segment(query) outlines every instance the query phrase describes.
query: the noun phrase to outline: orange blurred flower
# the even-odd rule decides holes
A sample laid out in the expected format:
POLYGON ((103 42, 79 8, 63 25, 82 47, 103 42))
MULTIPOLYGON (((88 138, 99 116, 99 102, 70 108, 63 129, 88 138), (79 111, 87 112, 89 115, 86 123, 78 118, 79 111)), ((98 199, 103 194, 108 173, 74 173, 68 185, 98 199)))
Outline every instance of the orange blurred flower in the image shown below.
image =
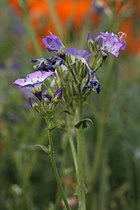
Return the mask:
MULTIPOLYGON (((140 53, 140 45, 137 43, 140 43, 140 27, 138 27, 138 21, 140 18, 140 5, 139 1, 131 0, 127 0, 126 3, 121 6, 122 2, 122 0, 116 0, 115 7, 116 9, 117 7, 118 11, 117 17, 120 18, 121 15, 124 15, 124 13, 129 13, 130 9, 132 13, 129 18, 126 19, 128 20, 125 20, 120 29, 120 31, 126 32, 127 36, 125 39, 126 43, 127 41, 127 46, 125 50, 125 52, 133 54, 137 54, 140 53)), ((109 5, 108 0, 104 0, 104 2, 108 4, 109 7, 109 5)), ((117 18, 116 19, 118 22, 117 18)))
MULTIPOLYGON (((72 22, 76 30, 77 29, 78 30, 82 25, 85 18, 91 11, 91 0, 67 0, 69 1, 63 0, 56 0, 58 1, 54 1, 55 11, 57 15, 61 25, 63 29, 63 32, 66 33, 68 28, 68 24, 72 22)), ((49 30, 53 33, 57 33, 56 32, 55 26, 53 22, 52 16, 49 5, 46 0, 39 0, 41 1, 35 0, 27 0, 27 2, 29 13, 30 19, 37 36, 37 39, 40 45, 43 47, 43 46, 41 41, 43 36, 44 38, 48 33, 49 30)), ((8 0, 8 2, 21 17, 23 16, 23 11, 21 8, 19 4, 19 0, 8 0)), ((29 47, 33 53, 33 47, 31 43, 29 43, 29 47)))
MULTIPOLYGON (((64 31, 65 32, 67 32, 68 27, 68 23, 72 22, 74 27, 77 31, 81 28, 85 19, 87 23, 90 21, 94 21, 95 24, 97 24, 99 20, 99 16, 95 14, 92 14, 92 0, 67 0, 69 1, 63 0, 56 0, 55 2, 54 0, 56 13, 64 31)), ((124 31, 127 35, 126 42, 127 40, 127 46, 126 51, 128 52, 135 53, 139 53, 140 51, 140 45, 137 43, 140 43, 140 27, 139 29, 136 25, 135 29, 134 27, 140 15, 140 5, 137 0, 137 6, 135 0, 129 0, 121 7, 122 0, 117 0, 115 6, 118 10, 117 18, 118 16, 118 18, 126 11, 127 13, 129 7, 134 10, 134 12, 132 16, 123 24, 120 30, 124 31)), ((49 5, 46 0, 27 0, 27 1, 29 12, 30 19, 33 26, 36 32, 38 39, 38 40, 41 45, 41 38, 45 36, 48 34, 48 30, 52 32, 53 33, 55 33, 55 27, 53 23, 52 16, 49 5)), ((23 12, 19 4, 19 0, 8 0, 8 1, 20 16, 23 16, 23 12)), ((109 7, 110 7, 109 2, 108 0, 93 0, 97 2, 102 2, 109 7)))
MULTIPOLYGON (((67 0, 69 1, 63 0, 56 0, 58 1, 54 1, 55 5, 55 9, 62 26, 65 26, 68 22, 72 20, 74 23, 75 27, 79 27, 81 25, 84 18, 90 12, 91 8, 91 0, 67 0)), ((38 28, 42 27, 39 25, 44 23, 44 28, 45 30, 47 24, 47 29, 48 27, 53 33, 55 29, 53 25, 53 21, 52 21, 50 12, 49 8, 49 4, 47 4, 47 0, 39 0, 41 1, 35 0, 27 0, 27 1, 29 12, 30 17, 34 27, 38 29, 38 28), (40 22, 43 21, 42 23, 40 22)), ((22 9, 20 8, 19 1, 17 0, 8 0, 8 1, 16 11, 18 14, 22 16, 22 9)))

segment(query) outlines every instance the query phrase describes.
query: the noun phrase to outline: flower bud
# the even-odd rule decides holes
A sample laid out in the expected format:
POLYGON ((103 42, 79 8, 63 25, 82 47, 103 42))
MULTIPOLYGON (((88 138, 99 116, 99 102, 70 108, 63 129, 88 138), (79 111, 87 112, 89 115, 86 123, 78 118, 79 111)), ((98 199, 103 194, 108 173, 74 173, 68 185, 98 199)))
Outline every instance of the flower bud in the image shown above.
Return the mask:
POLYGON ((42 41, 46 48, 49 52, 58 54, 62 54, 64 53, 64 49, 65 47, 62 42, 60 38, 50 32, 50 36, 46 36, 46 37, 42 39, 42 41))
POLYGON ((38 107, 38 104, 36 100, 32 98, 29 98, 29 103, 32 108, 35 109, 38 107))
POLYGON ((59 88, 54 94, 54 101, 56 101, 56 102, 61 99, 62 99, 62 88, 59 88))
POLYGON ((89 33, 87 38, 88 44, 88 45, 90 52, 94 54, 95 55, 97 55, 98 51, 96 43, 94 37, 91 33, 89 33))

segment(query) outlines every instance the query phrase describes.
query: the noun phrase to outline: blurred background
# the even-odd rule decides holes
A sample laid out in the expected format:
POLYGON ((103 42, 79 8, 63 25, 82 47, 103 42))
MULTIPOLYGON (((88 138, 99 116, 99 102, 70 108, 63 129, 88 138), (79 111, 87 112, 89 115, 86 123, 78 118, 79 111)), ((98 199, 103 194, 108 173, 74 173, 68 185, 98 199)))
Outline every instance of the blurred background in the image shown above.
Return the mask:
MULTIPOLYGON (((45 124, 44 120, 31 110, 26 97, 18 88, 13 85, 13 81, 19 77, 23 77, 28 73, 32 72, 33 68, 30 60, 39 57, 47 57, 51 55, 44 48, 41 41, 43 37, 47 36, 50 30, 61 38, 66 47, 75 47, 79 49, 87 49, 86 39, 89 31, 96 36, 102 31, 116 32, 121 31, 126 33, 126 38, 127 46, 125 51, 120 53, 120 56, 116 59, 110 56, 105 65, 97 72, 98 78, 101 84, 101 95, 93 94, 89 97, 85 115, 94 120, 94 125, 85 131, 85 146, 88 156, 84 158, 86 162, 85 175, 85 181, 87 185, 87 210, 140 210, 140 101, 139 95, 140 91, 140 5, 139 0, 93 0, 0 0, 0 8, 0 84, 0 210, 58 210, 64 209, 63 205, 60 201, 56 184, 49 158, 46 154, 35 148, 34 144, 47 144, 47 135, 45 131, 45 124)), ((57 157, 57 164, 73 210, 77 210, 77 203, 75 194, 76 186, 76 180, 74 174, 74 169, 69 148, 69 144, 65 134, 57 130, 54 133, 55 152, 57 157)))

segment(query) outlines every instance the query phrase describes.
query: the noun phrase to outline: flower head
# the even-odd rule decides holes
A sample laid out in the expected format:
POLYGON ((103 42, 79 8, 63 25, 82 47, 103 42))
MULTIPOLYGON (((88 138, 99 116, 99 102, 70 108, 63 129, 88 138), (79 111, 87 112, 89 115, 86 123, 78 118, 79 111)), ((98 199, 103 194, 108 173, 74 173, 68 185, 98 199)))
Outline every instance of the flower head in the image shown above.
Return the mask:
POLYGON ((92 54, 86 50, 78 50, 75 48, 67 48, 66 51, 66 53, 78 58, 83 58, 87 61, 85 62, 88 62, 88 58, 91 56, 92 56, 92 54))
POLYGON ((55 69, 57 66, 61 66, 63 63, 63 59, 57 56, 53 56, 51 57, 46 59, 44 58, 40 58, 31 60, 31 62, 35 64, 34 67, 34 69, 42 71, 55 71, 55 69))
POLYGON ((29 90, 40 100, 42 99, 42 93, 41 88, 44 81, 49 77, 55 74, 54 72, 37 71, 27 75, 26 78, 23 78, 15 80, 14 84, 18 85, 19 87, 23 88, 23 87, 29 90))
POLYGON ((91 77, 87 85, 85 85, 82 91, 84 92, 88 89, 92 89, 92 90, 97 92, 99 95, 100 91, 100 84, 98 80, 94 74, 93 78, 91 77))
POLYGON ((42 58, 39 58, 31 60, 32 63, 34 63, 34 69, 38 70, 39 71, 54 71, 54 69, 51 64, 48 60, 49 59, 42 58))
POLYGON ((59 54, 64 53, 64 49, 65 47, 59 37, 58 37, 50 32, 50 36, 46 36, 46 37, 42 39, 42 41, 48 51, 54 53, 59 54))
POLYGON ((96 37, 96 43, 98 44, 101 39, 102 41, 102 46, 101 44, 100 49, 102 52, 103 56, 108 56, 108 54, 111 54, 115 56, 116 57, 118 57, 119 53, 120 50, 124 50, 126 46, 126 42, 121 38, 125 35, 127 34, 120 32, 119 31, 118 35, 117 35, 113 33, 109 33, 107 32, 105 33, 101 32, 99 36, 96 37), (120 33, 121 35, 119 38, 118 36, 120 33))

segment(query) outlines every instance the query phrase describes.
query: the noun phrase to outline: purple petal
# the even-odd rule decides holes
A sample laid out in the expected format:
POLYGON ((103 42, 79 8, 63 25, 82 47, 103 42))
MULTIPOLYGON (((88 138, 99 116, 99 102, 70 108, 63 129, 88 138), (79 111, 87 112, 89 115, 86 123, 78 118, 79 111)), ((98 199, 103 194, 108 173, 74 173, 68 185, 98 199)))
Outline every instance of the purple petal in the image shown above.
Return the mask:
POLYGON ((121 44, 122 42, 122 48, 121 46, 120 50, 124 50, 126 47, 126 41, 120 39, 121 44))
POLYGON ((107 33, 101 32, 100 31, 100 35, 96 37, 96 43, 99 43, 100 39, 102 39, 102 46, 101 44, 100 48, 103 52, 103 53, 115 55, 113 56, 118 57, 119 53, 120 50, 124 50, 126 46, 126 42, 125 41, 121 39, 122 37, 121 35, 121 38, 120 38, 115 34, 114 33, 110 33, 106 32, 107 33))
POLYGON ((78 50, 75 48, 67 48, 66 51, 66 53, 76 57, 79 58, 84 58, 87 62, 88 60, 88 58, 93 55, 86 50, 78 50))
POLYGON ((78 50, 75 48, 67 48, 66 51, 66 53, 72 55, 76 57, 78 56, 78 50))
POLYGON ((59 37, 58 37, 50 32, 51 35, 50 36, 46 36, 46 37, 42 39, 43 44, 44 44, 48 51, 52 52, 57 53, 61 52, 65 47, 59 37))
POLYGON ((94 36, 89 32, 87 37, 87 41, 93 40, 94 42, 94 36))
POLYGON ((61 99, 62 97, 62 88, 60 88, 54 93, 54 97, 58 99, 61 99))
POLYGON ((33 85, 37 83, 41 83, 46 79, 51 76, 55 74, 54 72, 48 71, 50 72, 42 71, 38 71, 34 72, 30 74, 27 75, 26 78, 18 79, 13 83, 22 87, 29 85, 33 85))
POLYGON ((14 81, 14 84, 21 86, 25 86, 26 82, 26 79, 18 79, 14 81))

